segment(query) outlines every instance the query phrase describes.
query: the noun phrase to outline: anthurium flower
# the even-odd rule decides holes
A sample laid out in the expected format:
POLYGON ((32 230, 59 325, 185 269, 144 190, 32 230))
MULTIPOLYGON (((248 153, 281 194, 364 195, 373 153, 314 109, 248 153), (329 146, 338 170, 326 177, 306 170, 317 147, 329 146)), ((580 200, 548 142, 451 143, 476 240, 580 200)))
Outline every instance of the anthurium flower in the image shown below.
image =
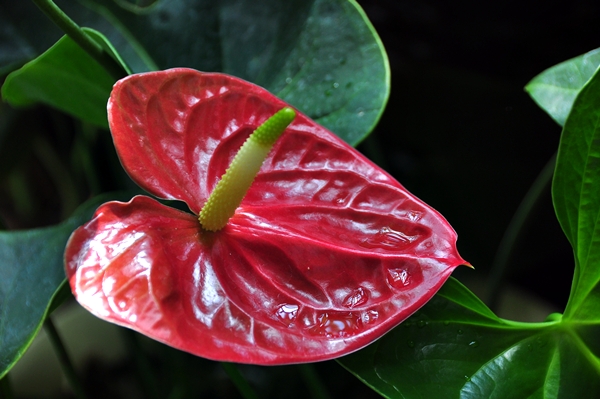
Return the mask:
POLYGON ((258 86, 227 75, 180 68, 129 76, 115 84, 108 105, 109 124, 122 166, 139 185, 157 198, 185 201, 191 213, 168 207, 149 197, 139 195, 127 203, 109 202, 99 207, 92 220, 72 233, 65 255, 66 272, 74 295, 85 308, 103 319, 125 326, 172 346, 209 359, 256 364, 285 364, 330 359, 356 350, 372 342, 424 305, 442 285, 456 266, 466 263, 456 252, 456 234, 444 218, 341 139, 299 112, 276 142, 232 217, 220 228, 210 231, 199 224, 199 213, 245 140, 259 125, 288 105, 258 86))

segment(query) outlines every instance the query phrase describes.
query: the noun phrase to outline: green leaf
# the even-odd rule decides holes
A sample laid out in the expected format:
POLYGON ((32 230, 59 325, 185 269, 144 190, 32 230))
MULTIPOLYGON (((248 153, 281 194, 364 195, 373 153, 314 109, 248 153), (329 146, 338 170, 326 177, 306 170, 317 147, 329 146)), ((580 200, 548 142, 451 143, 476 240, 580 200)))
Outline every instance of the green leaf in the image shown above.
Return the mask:
POLYGON ((581 89, 594 73, 600 64, 600 49, 596 49, 580 56, 566 61, 548 69, 537 76, 528 83, 525 89, 541 108, 547 112, 559 125, 564 126, 566 120, 572 107, 574 100, 581 89))
MULTIPOLYGON (((63 263, 63 252, 68 238, 74 229, 89 219, 98 205, 115 196, 104 195, 91 200, 80 206, 74 215, 60 225, 24 231, 0 231, 0 304, 0 380, 22 355, 31 343, 49 312, 54 297, 60 295, 64 296, 64 292, 60 290, 65 281, 65 273, 63 263)), ((57 300, 52 306, 56 308, 57 300)))
MULTIPOLYGON (((81 0, 88 8, 78 7, 72 2, 58 2, 79 24, 93 27, 106 35, 134 72, 181 67, 189 67, 204 71, 225 72, 259 84, 333 131, 354 146, 370 133, 381 116, 389 95, 390 75, 387 57, 380 40, 361 8, 354 0, 262 0, 233 0, 221 2, 198 0, 157 1, 147 7, 140 7, 126 1, 98 0, 81 0), (98 13, 89 13, 92 8, 98 13)), ((93 117, 94 123, 104 125, 104 107, 99 107, 101 93, 95 93, 82 104, 76 99, 66 101, 61 87, 72 87, 73 81, 62 86, 62 80, 35 96, 15 97, 15 102, 44 101, 79 117, 93 117), (52 99, 56 94, 51 90, 59 90, 59 99, 52 99)), ((25 50, 9 52, 7 62, 35 55, 37 47, 27 29, 22 29, 9 19, 12 35, 0 36, 0 44, 9 48, 20 49, 9 40, 15 36, 25 50)), ((108 81, 105 76, 90 72, 75 87, 97 87, 102 83, 105 90, 108 81)), ((3 5, 10 17, 23 19, 17 7, 3 5)), ((26 90, 41 90, 38 85, 41 72, 34 74, 39 79, 26 90)), ((79 64, 79 57, 59 59, 66 64, 72 59, 79 64)))
MULTIPOLYGON (((68 37, 64 36, 53 46, 40 56, 9 75, 2 87, 2 97, 14 106, 24 106, 37 102, 42 102, 66 112, 74 116, 102 127, 108 127, 106 106, 114 80, 100 65, 68 37)), ((85 29, 86 33, 118 58, 112 47, 105 37, 99 33, 90 29, 85 29)))
POLYGON ((85 2, 113 23, 123 34, 130 45, 115 45, 134 72, 183 66, 205 71, 216 71, 228 73, 260 85, 296 107, 337 134, 349 143, 355 145, 373 129, 383 111, 389 94, 390 76, 387 57, 379 38, 361 8, 352 0, 261 0, 235 0, 219 2, 204 0, 159 1, 146 8, 137 7, 125 1, 99 0, 85 2))
POLYGON ((585 321, 600 321, 600 150, 600 73, 597 72, 581 90, 575 101, 562 133, 552 191, 555 209, 560 223, 574 250, 576 268, 570 297, 565 313, 565 317, 585 321))
POLYGON ((600 393, 600 368, 598 358, 600 344, 596 343, 600 325, 582 325, 563 320, 541 323, 515 323, 498 318, 466 288, 451 277, 433 299, 408 320, 371 345, 356 353, 338 360, 346 368, 385 397, 406 399, 419 398, 439 399, 464 398, 555 398, 598 397, 600 393))
MULTIPOLYGON (((377 34, 362 10, 355 1, 341 0, 265 0, 258 2, 251 0, 239 0, 216 2, 212 0, 162 1, 140 11, 119 7, 116 1, 99 0, 101 12, 118 25, 127 28, 127 36, 147 69, 185 66, 204 71, 219 71, 231 74, 258 84, 293 105, 353 145, 357 144, 373 129, 385 107, 389 93, 390 76, 387 57, 377 34)), ((131 59, 129 64, 140 67, 141 62, 131 59)))

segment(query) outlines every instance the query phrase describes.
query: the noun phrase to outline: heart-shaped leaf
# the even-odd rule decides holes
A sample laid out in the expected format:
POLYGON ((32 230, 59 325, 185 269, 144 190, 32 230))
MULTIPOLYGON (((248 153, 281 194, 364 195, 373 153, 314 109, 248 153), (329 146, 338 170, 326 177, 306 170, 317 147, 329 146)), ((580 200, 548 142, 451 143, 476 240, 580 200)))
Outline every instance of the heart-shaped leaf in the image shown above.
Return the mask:
POLYGON ((56 226, 25 231, 0 231, 0 294, 0 380, 25 351, 39 330, 47 314, 53 297, 65 280, 63 264, 63 251, 68 238, 72 231, 90 217, 97 205, 113 197, 104 196, 91 200, 80 206, 73 216, 61 224, 56 226))
MULTIPOLYGON (((81 304, 100 317, 134 329, 170 345, 207 358, 246 363, 277 364, 323 360, 356 350, 377 338, 422 306, 440 287, 456 266, 464 263, 455 249, 456 234, 442 216, 408 192, 397 182, 332 133, 300 113, 273 148, 234 216, 223 229, 213 233, 202 229, 196 216, 161 205, 148 197, 136 197, 127 204, 112 202, 100 207, 92 220, 73 234, 64 257, 72 289, 81 304)), ((119 157, 131 177, 147 191, 162 198, 184 200, 196 215, 244 141, 254 129, 286 104, 260 87, 227 75, 203 73, 188 69, 175 69, 126 77, 115 85, 109 104, 109 122, 119 157)))
POLYGON ((564 126, 576 96, 585 84, 592 76, 600 64, 600 49, 596 49, 580 56, 563 62, 555 66, 548 69, 537 76, 528 83, 525 89, 542 109, 546 111, 559 125, 564 126))
POLYGON ((373 27, 358 4, 352 0, 261 0, 239 0, 216 2, 211 0, 157 1, 147 8, 133 7, 128 3, 109 0, 94 0, 105 14, 109 14, 127 28, 130 42, 138 51, 139 59, 127 59, 135 72, 184 66, 208 72, 224 72, 258 84, 297 108, 354 146, 373 129, 383 110, 389 94, 389 67, 384 49, 373 27))
POLYGON ((558 319, 544 323, 515 323, 498 318, 466 288, 451 277, 440 290, 437 295, 411 318, 365 349, 338 360, 343 365, 386 398, 445 398, 477 399, 486 398, 532 398, 561 399, 600 396, 600 366, 597 338, 600 333, 600 324, 577 324, 558 319))
POLYGON ((574 280, 568 304, 565 313, 565 317, 580 320, 589 320, 600 321, 600 243, 600 123, 600 75, 597 71, 580 92, 575 101, 562 133, 553 185, 553 201, 559 221, 574 250, 576 267, 574 280))
MULTIPOLYGON (((15 106, 22 106, 37 102, 42 102, 71 114, 72 115, 99 126, 108 127, 106 113, 106 102, 115 80, 96 61, 68 37, 64 36, 53 46, 43 54, 8 76, 2 88, 2 98, 15 106)), ((84 29, 88 36, 92 38, 118 59, 118 56, 106 38, 99 33, 90 29, 84 29)))
POLYGON ((597 341, 600 333, 600 209, 600 77, 597 72, 581 89, 574 102, 562 134, 553 187, 554 204, 561 225, 574 249, 576 268, 572 291, 564 316, 552 315, 547 323, 515 323, 498 318, 464 287, 451 278, 435 297, 410 319, 367 348, 340 360, 342 364, 368 384, 388 398, 536 398, 559 399, 600 396, 600 346, 597 341))
MULTIPOLYGON (((296 0, 283 2, 278 0, 237 0, 218 2, 203 0, 159 1, 144 9, 124 2, 98 0, 86 2, 86 6, 97 11, 114 25, 109 25, 96 14, 73 9, 78 23, 96 28, 110 38, 118 51, 135 72, 184 66, 206 71, 225 72, 259 84, 330 129, 352 145, 358 144, 374 127, 383 111, 389 95, 390 77, 387 56, 377 35, 361 8, 352 0, 296 0)), ((78 54, 60 58, 52 62, 72 73, 57 74, 55 69, 38 69, 22 78, 28 84, 23 93, 13 92, 9 98, 45 101, 79 117, 92 115, 95 123, 101 122, 104 107, 82 112, 81 108, 108 99, 107 74, 94 68, 83 67, 82 57, 78 54), (90 92, 80 89, 100 86, 102 90, 90 92), (66 90, 71 92, 67 99, 61 94, 66 90), (80 80, 73 86, 74 78, 80 80), (31 90, 37 94, 32 99, 31 90)), ((9 6, 10 16, 19 14, 9 6)))

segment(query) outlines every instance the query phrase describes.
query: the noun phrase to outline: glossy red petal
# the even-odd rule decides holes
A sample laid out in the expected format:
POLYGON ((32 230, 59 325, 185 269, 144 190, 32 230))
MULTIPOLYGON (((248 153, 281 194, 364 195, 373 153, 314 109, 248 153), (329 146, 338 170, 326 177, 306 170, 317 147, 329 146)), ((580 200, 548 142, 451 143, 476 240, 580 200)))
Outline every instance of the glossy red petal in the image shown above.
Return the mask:
MULTIPOLYGON (((108 118, 115 145, 124 168, 140 186, 158 197, 185 201, 193 212, 198 213, 216 183, 225 171, 236 152, 254 129, 287 104, 256 85, 228 75, 217 73, 202 73, 191 69, 177 68, 164 71, 133 75, 119 81, 115 84, 108 103, 108 118)), ((306 122, 306 116, 299 116, 299 120, 306 122)))
POLYGON ((335 245, 286 234, 264 234, 254 225, 248 233, 244 222, 229 226, 226 234, 204 232, 200 227, 195 216, 167 207, 148 197, 138 196, 128 203, 111 202, 99 207, 91 221, 74 232, 68 244, 65 256, 67 274, 73 291, 79 302, 94 314, 109 321, 132 328, 169 345, 210 359, 259 364, 278 364, 329 359, 360 348, 379 336, 422 305, 453 270, 438 260, 412 257, 380 256, 365 250, 352 252, 335 245))
MULTIPOLYGON (((215 233, 202 232, 195 217, 163 206, 143 196, 127 204, 110 203, 100 208, 92 221, 74 233, 66 253, 67 269, 76 298, 98 316, 123 324, 176 347, 211 359, 262 364, 279 364, 330 359, 361 348, 391 329, 428 301, 458 265, 465 263, 455 250, 456 234, 442 216, 406 191, 399 183, 327 130, 300 114, 279 140, 233 218, 224 229, 215 233)), ((197 212, 239 147, 252 130, 285 104, 258 87, 229 76, 180 69, 132 76, 115 85, 109 108, 112 132, 123 164, 135 180, 155 195, 184 200, 197 212)))

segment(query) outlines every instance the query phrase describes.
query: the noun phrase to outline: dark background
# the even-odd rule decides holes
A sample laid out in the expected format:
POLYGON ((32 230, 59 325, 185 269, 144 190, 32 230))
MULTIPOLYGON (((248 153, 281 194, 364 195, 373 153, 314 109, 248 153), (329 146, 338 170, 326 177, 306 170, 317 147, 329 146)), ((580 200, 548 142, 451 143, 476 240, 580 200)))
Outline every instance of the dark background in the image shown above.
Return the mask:
MULTIPOLYGON (((493 2, 471 1, 423 1, 359 0, 380 36, 389 56, 392 73, 392 90, 387 109, 373 136, 359 148, 377 161, 411 191, 441 212, 459 234, 458 247, 461 255, 475 266, 475 272, 464 268, 455 271, 455 276, 469 285, 485 283, 502 236, 519 203, 541 170, 558 148, 561 128, 537 106, 524 90, 524 86, 536 75, 551 66, 599 47, 600 2, 587 0, 547 2, 534 0, 493 2)), ((534 210, 508 266, 509 282, 540 296, 562 312, 568 298, 573 270, 572 251, 556 220, 548 187, 534 210)), ((479 292, 486 287, 471 287, 479 292)))

